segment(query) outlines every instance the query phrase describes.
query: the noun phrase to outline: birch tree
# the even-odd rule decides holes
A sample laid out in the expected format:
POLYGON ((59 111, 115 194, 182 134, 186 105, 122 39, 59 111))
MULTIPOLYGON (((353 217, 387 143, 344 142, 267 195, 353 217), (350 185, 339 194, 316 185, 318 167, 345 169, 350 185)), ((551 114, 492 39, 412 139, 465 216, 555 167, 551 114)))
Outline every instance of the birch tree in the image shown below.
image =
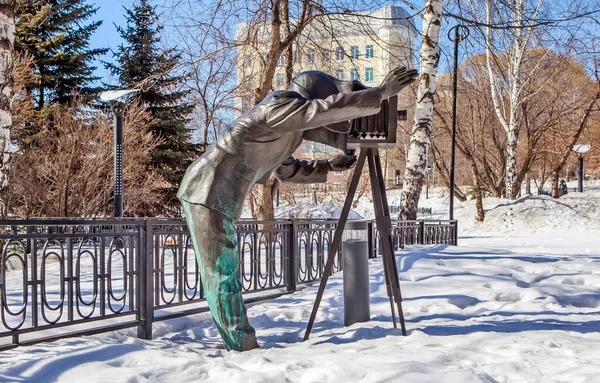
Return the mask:
POLYGON ((491 26, 495 21, 492 14, 502 17, 496 4, 486 0, 486 25, 484 29, 485 43, 486 65, 490 82, 490 87, 495 113, 501 125, 507 133, 506 162, 506 174, 505 178, 506 190, 506 197, 513 199, 518 196, 517 183, 517 147, 519 131, 519 110, 524 98, 524 88, 528 82, 524 78, 523 61, 526 50, 531 40, 534 29, 533 25, 536 21, 543 0, 536 0, 529 16, 526 10, 526 0, 516 0, 509 8, 508 12, 514 28, 502 36, 506 37, 500 44, 507 48, 506 60, 498 65, 498 56, 492 50, 496 44, 491 26), (505 73, 496 73, 501 70, 505 73), (507 99, 505 103, 503 96, 507 99))
POLYGON ((9 154, 10 132, 12 124, 12 119, 11 108, 13 92, 13 63, 12 54, 14 43, 15 31, 14 14, 15 0, 0 0, 0 217, 6 216, 6 202, 4 199, 6 189, 8 185, 8 174, 9 154))
POLYGON ((434 98, 436 90, 436 79, 440 57, 439 34, 442 18, 442 0, 427 0, 423 14, 423 24, 422 43, 420 49, 420 72, 415 112, 405 172, 399 220, 416 220, 416 213, 419 199, 425 177, 432 125, 434 98))

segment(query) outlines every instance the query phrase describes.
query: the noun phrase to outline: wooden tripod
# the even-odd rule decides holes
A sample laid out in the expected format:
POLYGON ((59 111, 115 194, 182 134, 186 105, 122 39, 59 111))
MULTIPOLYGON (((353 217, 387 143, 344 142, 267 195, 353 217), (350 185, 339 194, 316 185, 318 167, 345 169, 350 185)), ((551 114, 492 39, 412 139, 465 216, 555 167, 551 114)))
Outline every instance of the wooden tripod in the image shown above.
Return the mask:
POLYGON ((340 246, 342 235, 363 168, 366 160, 368 161, 373 201, 377 227, 380 233, 383 253, 382 257, 388 297, 390 302, 393 325, 397 328, 394 302, 397 306, 399 318, 403 335, 407 335, 401 303, 402 300, 397 268, 394 255, 390 214, 386 195, 382 169, 378 150, 373 148, 363 148, 360 153, 350 186, 334 236, 333 242, 329 248, 327 263, 320 283, 317 295, 304 337, 304 341, 308 339, 329 277, 332 271, 334 261, 334 257, 340 246))

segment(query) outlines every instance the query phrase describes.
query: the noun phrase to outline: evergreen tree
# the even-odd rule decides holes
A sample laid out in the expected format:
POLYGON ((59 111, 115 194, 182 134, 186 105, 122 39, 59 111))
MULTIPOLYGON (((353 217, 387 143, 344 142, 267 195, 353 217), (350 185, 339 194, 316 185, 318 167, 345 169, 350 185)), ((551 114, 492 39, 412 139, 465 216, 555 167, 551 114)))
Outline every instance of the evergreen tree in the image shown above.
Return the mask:
POLYGON ((98 56, 108 51, 107 49, 89 49, 89 38, 103 22, 97 21, 86 24, 87 20, 95 14, 98 8, 85 4, 87 0, 17 0, 16 15, 17 20, 16 27, 15 50, 19 52, 27 52, 32 56, 35 75, 27 86, 28 90, 36 96, 36 108, 41 109, 47 104, 67 102, 75 89, 82 94, 95 94, 101 89, 90 87, 90 83, 100 79, 92 74, 96 68, 91 63, 98 56))
POLYGON ((181 89, 185 78, 174 72, 180 60, 180 55, 173 49, 161 49, 159 33, 162 29, 154 7, 150 5, 148 0, 142 0, 130 9, 125 8, 127 23, 126 27, 118 27, 118 31, 125 42, 114 53, 117 62, 106 65, 112 75, 118 76, 121 88, 139 88, 138 97, 152 115, 154 122, 147 127, 161 141, 152 154, 151 164, 169 183, 165 191, 165 204, 170 207, 177 206, 176 193, 186 168, 199 153, 198 146, 191 143, 190 132, 187 127, 189 114, 194 110, 194 105, 185 102, 188 92, 181 89))

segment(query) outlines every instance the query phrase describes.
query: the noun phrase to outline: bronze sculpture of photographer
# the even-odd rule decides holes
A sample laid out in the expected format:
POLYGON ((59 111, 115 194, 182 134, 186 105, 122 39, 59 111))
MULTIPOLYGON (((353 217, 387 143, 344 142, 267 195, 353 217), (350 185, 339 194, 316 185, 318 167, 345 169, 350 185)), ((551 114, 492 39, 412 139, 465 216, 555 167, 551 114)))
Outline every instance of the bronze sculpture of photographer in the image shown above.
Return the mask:
POLYGON ((302 144, 304 132, 314 129, 325 128, 340 134, 347 133, 350 127, 349 120, 378 113, 382 101, 399 93, 401 89, 413 81, 417 75, 416 71, 398 67, 388 74, 380 86, 358 91, 334 94, 324 99, 309 99, 294 91, 286 90, 272 92, 261 102, 233 121, 218 140, 187 169, 178 193, 188 225, 200 270, 206 298, 214 320, 227 349, 241 351, 258 347, 254 330, 249 324, 241 293, 241 282, 238 276, 239 260, 235 227, 235 221, 240 218, 244 202, 252 186, 263 181, 273 173, 281 182, 300 183, 326 182, 328 172, 350 169, 356 160, 354 156, 341 155, 330 160, 314 161, 305 161, 293 158, 291 154, 302 144))

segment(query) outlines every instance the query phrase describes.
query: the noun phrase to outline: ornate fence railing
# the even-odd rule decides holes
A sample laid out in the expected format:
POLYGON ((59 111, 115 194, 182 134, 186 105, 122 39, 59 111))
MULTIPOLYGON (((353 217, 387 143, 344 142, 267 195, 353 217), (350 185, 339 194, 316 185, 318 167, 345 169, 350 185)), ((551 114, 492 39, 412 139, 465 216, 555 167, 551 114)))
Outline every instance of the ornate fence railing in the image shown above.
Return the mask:
MULTIPOLYGON (((0 350, 21 345, 60 338, 137 327, 138 337, 151 339, 153 322, 207 310, 198 269, 186 224, 182 219, 120 219, 116 220, 82 219, 0 220, 0 350)), ((270 222, 240 221, 237 225, 240 276, 246 301, 266 299, 295 291, 297 285, 319 280, 323 273, 337 220, 282 220, 270 222)), ((409 221, 393 223, 393 239, 396 250, 408 244, 457 244, 456 221, 409 221)), ((380 239, 373 222, 368 223, 369 257, 375 257, 378 252, 380 239)), ((339 250, 334 261, 334 272, 342 269, 341 255, 339 250)))

